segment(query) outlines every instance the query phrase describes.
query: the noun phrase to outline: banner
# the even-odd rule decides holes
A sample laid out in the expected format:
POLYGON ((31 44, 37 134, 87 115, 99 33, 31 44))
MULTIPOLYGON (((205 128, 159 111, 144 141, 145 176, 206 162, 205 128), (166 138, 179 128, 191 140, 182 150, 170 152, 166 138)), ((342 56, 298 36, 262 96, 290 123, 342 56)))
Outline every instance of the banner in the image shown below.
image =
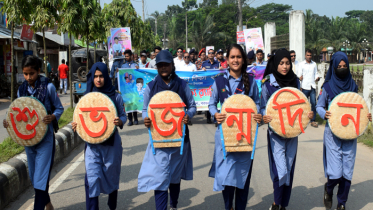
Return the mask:
POLYGON ((251 29, 246 29, 244 30, 244 34, 246 49, 246 53, 248 53, 250 51, 254 50, 254 53, 256 53, 256 50, 260 49, 264 49, 262 33, 262 29, 260 28, 253 28, 251 29))
MULTIPOLYGON (((157 69, 119 69, 118 76, 118 88, 125 104, 125 110, 127 113, 136 112, 142 112, 143 104, 143 94, 148 83, 151 82, 158 73, 157 69)), ((214 83, 214 79, 217 75, 225 72, 227 70, 217 70, 199 71, 176 71, 177 75, 181 78, 187 81, 195 101, 196 105, 198 111, 204 111, 208 110, 208 105, 211 94, 211 87, 214 83)), ((266 66, 248 66, 247 72, 255 75, 255 79, 260 91, 261 89, 261 82, 266 66)))
POLYGON ((209 50, 211 49, 214 50, 214 46, 206 46, 206 55, 207 55, 209 50))
POLYGON ((110 31, 111 31, 110 42, 108 40, 109 49, 108 47, 110 53, 111 51, 114 58, 117 56, 123 56, 123 52, 128 49, 132 51, 131 35, 129 26, 125 28, 111 28, 110 31), (110 44, 111 42, 111 46, 110 44))
POLYGON ((19 38, 26 40, 32 40, 33 34, 34 34, 32 30, 31 31, 31 26, 29 25, 23 25, 22 28, 21 33, 21 37, 19 38))
POLYGON ((235 33, 237 33, 237 44, 245 44, 244 32, 243 31, 239 31, 235 33))

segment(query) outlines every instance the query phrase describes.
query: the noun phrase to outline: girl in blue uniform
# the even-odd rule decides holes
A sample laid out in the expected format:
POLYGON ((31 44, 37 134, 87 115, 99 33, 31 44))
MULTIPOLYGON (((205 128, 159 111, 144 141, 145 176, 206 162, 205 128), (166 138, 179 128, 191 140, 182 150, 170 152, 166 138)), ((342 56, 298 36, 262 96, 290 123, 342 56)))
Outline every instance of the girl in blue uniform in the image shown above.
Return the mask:
POLYGON ((153 154, 151 144, 149 142, 138 177, 138 192, 145 192, 154 190, 156 210, 167 210, 168 198, 168 189, 170 192, 170 209, 176 209, 180 190, 180 185, 181 179, 188 180, 193 180, 193 171, 191 147, 189 136, 189 132, 187 124, 190 119, 195 115, 196 107, 191 91, 186 81, 180 78, 176 74, 172 56, 170 52, 166 50, 161 50, 156 57, 156 62, 158 74, 147 86, 144 92, 144 101, 142 115, 146 127, 149 128, 152 122, 147 115, 147 110, 149 102, 156 93, 167 90, 172 91, 178 94, 186 105, 186 114, 183 119, 184 124, 186 124, 183 152, 180 156, 180 148, 161 148, 155 149, 155 154, 153 154))
MULTIPOLYGON (((43 123, 48 124, 48 131, 44 138, 36 146, 24 147, 27 155, 29 173, 30 179, 35 191, 34 210, 52 210, 54 209, 48 194, 50 174, 54 159, 55 145, 54 129, 53 124, 57 123, 64 110, 60 100, 56 93, 56 90, 54 86, 46 77, 39 75, 41 66, 41 61, 35 56, 28 55, 22 61, 22 69, 25 80, 19 88, 17 95, 18 97, 29 96, 37 98, 45 107, 48 113, 48 115, 42 119, 43 123)), ((5 128, 9 126, 8 122, 4 119, 3 124, 5 128)))
MULTIPOLYGON (((327 178, 327 182, 324 187, 324 204, 326 209, 330 209, 332 205, 333 190, 336 185, 339 185, 337 196, 338 202, 337 209, 340 210, 345 209, 353 173, 356 154, 357 139, 349 140, 341 140, 332 133, 328 123, 325 125, 324 140, 323 158, 325 177, 327 178)), ((350 73, 348 57, 342 52, 338 52, 333 55, 328 72, 323 85, 321 94, 320 94, 316 108, 319 115, 326 120, 334 113, 327 111, 329 105, 335 96, 344 92, 357 92, 358 88, 350 73)), ((367 114, 370 121, 372 120, 372 114, 367 114)))
MULTIPOLYGON (((235 210, 244 210, 246 207, 248 196, 253 161, 251 159, 251 152, 235 152, 227 153, 225 161, 223 157, 223 151, 221 139, 220 128, 218 127, 215 134, 215 147, 213 160, 209 175, 210 177, 215 178, 213 190, 216 191, 222 191, 225 204, 225 209, 229 210, 233 209, 233 199, 235 195, 235 210)), ((234 94, 244 94, 252 98, 257 105, 257 109, 259 112, 259 105, 260 101, 259 96, 259 91, 253 76, 247 74, 246 70, 247 66, 246 56, 241 46, 234 44, 230 46, 227 52, 229 67, 225 74, 217 77, 212 87, 212 94, 209 103, 209 110, 212 116, 214 116, 218 124, 222 123, 226 117, 226 114, 222 114, 218 112, 217 107, 218 103, 222 104, 228 97, 234 94)), ((254 114, 254 119, 259 123, 261 122, 262 118, 261 114, 254 114)))
MULTIPOLYGON (((85 166, 86 170, 85 181, 86 203, 86 210, 99 210, 99 202, 98 197, 100 193, 109 194, 108 203, 109 208, 112 210, 116 209, 117 203, 117 198, 121 168, 122 154, 123 151, 121 139, 117 128, 113 135, 106 141, 100 144, 92 144, 86 143, 85 148, 85 166)), ((118 115, 112 122, 122 130, 123 126, 127 119, 126 114, 124 111, 123 102, 121 95, 115 92, 115 88, 112 84, 109 75, 106 64, 97 61, 91 68, 87 76, 87 89, 85 94, 92 92, 99 92, 107 95, 115 104, 118 115)), ((72 126, 75 132, 77 123, 73 121, 72 126)))
MULTIPOLYGON (((285 210, 289 203, 292 187, 298 142, 298 137, 292 138, 284 138, 278 135, 268 128, 267 136, 268 146, 268 152, 270 172, 271 178, 273 182, 274 194, 274 202, 270 208, 270 210, 285 210)), ((266 115, 265 110, 267 102, 273 93, 282 88, 287 87, 300 88, 300 84, 299 80, 292 69, 290 54, 286 49, 281 49, 275 52, 277 53, 269 59, 266 70, 263 76, 266 80, 262 86, 261 107, 261 112, 263 115, 263 120, 266 124, 272 121, 272 117, 266 115)), ((310 120, 313 116, 313 111, 307 114, 310 120)))

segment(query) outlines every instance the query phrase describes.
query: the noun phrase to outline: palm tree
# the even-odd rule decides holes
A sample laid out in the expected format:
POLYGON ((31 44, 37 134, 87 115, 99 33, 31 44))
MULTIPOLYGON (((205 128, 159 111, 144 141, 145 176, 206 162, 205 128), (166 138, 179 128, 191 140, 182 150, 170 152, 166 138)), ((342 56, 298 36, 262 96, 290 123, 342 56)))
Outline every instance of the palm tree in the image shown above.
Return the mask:
POLYGON ((347 31, 348 32, 346 35, 347 38, 350 42, 353 49, 353 52, 358 54, 358 60, 360 60, 360 57, 361 49, 366 47, 362 45, 362 41, 368 36, 366 24, 362 23, 356 19, 349 19, 346 25, 347 31))
POLYGON ((30 16, 32 9, 30 2, 27 0, 3 0, 3 7, 1 8, 3 15, 4 13, 7 15, 7 19, 11 24, 11 70, 12 68, 11 75, 11 100, 12 102, 15 98, 15 80, 14 61, 14 48, 13 43, 14 31, 14 27, 15 23, 16 25, 24 23, 28 24, 31 21, 30 16))
POLYGON ((208 16, 204 18, 202 13, 201 11, 197 11, 196 13, 196 17, 192 24, 191 35, 192 42, 194 43, 197 49, 202 49, 208 43, 213 39, 217 37, 224 37, 225 33, 222 32, 212 33, 212 29, 216 26, 213 20, 213 16, 209 14, 208 16))
POLYGON ((155 35, 157 35, 157 20, 160 15, 160 14, 157 10, 149 16, 153 17, 155 20, 155 35))

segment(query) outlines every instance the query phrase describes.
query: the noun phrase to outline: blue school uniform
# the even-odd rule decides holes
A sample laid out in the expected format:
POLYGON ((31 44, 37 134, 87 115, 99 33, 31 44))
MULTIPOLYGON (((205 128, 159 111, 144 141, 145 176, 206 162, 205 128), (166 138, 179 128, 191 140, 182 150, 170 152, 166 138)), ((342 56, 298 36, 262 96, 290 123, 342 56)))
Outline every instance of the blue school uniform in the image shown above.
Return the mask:
MULTIPOLYGON (((227 153, 226 159, 224 160, 221 138, 220 132, 220 128, 218 127, 215 133, 215 145, 213 161, 209 173, 209 177, 215 178, 213 190, 216 191, 220 191, 224 190, 225 186, 231 186, 243 189, 245 185, 252 163, 251 156, 251 152, 233 152, 227 153)), ((222 93, 221 89, 225 88, 224 92, 228 92, 228 96, 233 93, 236 94, 245 94, 244 88, 242 80, 242 76, 236 79, 227 72, 222 76, 217 77, 212 87, 212 94, 209 103, 209 110, 212 116, 213 116, 218 112, 217 107, 218 102, 223 103, 219 97, 222 93), (219 88, 221 82, 217 82, 217 80, 225 80, 229 82, 223 88, 219 88), (240 83, 242 87, 238 87, 240 83)), ((247 95, 254 100, 257 105, 257 110, 259 110, 259 106, 260 100, 258 87, 250 75, 251 80, 250 83, 250 91, 247 95)))
MULTIPOLYGON (((35 190, 35 196, 34 209, 44 209, 45 205, 49 203, 50 199, 48 193, 50 173, 54 158, 55 142, 53 125, 50 123, 46 134, 39 144, 25 148, 27 156, 30 180, 35 190)), ((18 97, 27 96, 31 96, 37 98, 45 106, 46 110, 50 113, 55 115, 57 121, 58 121, 64 110, 60 100, 56 93, 56 89, 52 83, 48 83, 48 78, 40 76, 33 89, 27 82, 26 80, 20 87, 17 93, 18 97), (52 111, 52 105, 54 109, 53 114, 52 111)))
MULTIPOLYGON (((87 177, 89 185, 89 197, 91 198, 96 197, 100 195, 100 193, 109 194, 114 191, 119 189, 119 182, 120 178, 122 155, 123 151, 121 139, 117 128, 111 138, 114 138, 113 145, 99 144, 92 144, 86 143, 85 156, 85 165, 87 177)), ((124 111, 123 100, 120 94, 116 93, 115 94, 116 101, 113 101, 116 107, 118 112, 118 116, 124 124, 118 128, 122 129, 127 119, 126 114, 124 111)))
MULTIPOLYGON (((357 139, 347 140, 343 140, 339 138, 332 133, 327 121, 325 128, 323 142, 324 145, 323 150, 323 160, 325 176, 328 180, 326 184, 326 189, 328 194, 332 196, 334 187, 338 184, 339 186, 337 197, 338 201, 338 206, 345 205, 346 204, 353 174, 356 155, 357 143, 357 139)), ((342 52, 338 52, 333 55, 330 66, 325 79, 326 81, 323 85, 321 94, 320 94, 316 108, 317 113, 319 114, 321 118, 325 119, 326 111, 334 97, 341 93, 350 91, 351 92, 357 92, 358 88, 350 73, 344 78, 339 78, 335 73, 335 68, 337 68, 342 59, 344 61, 349 69, 349 63, 346 54, 342 52)))
MULTIPOLYGON (((267 134, 268 148, 268 152, 270 171, 271 178, 273 182, 274 192, 275 201, 276 205, 280 205, 284 207, 288 205, 290 197, 292 185, 297 151, 298 141, 298 137, 290 138, 284 138, 278 135, 268 128, 267 134)), ((261 110, 260 108, 262 116, 266 115, 265 111, 267 103, 269 99, 273 93, 281 88, 277 82, 273 74, 269 74, 269 79, 262 85, 261 110)), ((300 88, 300 84, 298 79, 298 88, 300 88)))
MULTIPOLYGON (((122 154, 123 150, 120 136, 117 127, 116 128, 112 136, 104 142, 99 144, 94 144, 86 143, 85 148, 85 167, 86 171, 85 178, 86 206, 86 210, 98 210, 98 196, 102 193, 109 194, 108 205, 110 209, 116 209, 117 199, 117 191, 119 188, 119 184, 121 168, 122 154)), ((92 92, 99 92, 108 96, 112 100, 115 105, 119 119, 122 121, 122 125, 118 127, 122 129, 127 119, 123 104, 123 99, 120 94, 116 93, 114 86, 112 86, 109 76, 106 64, 97 61, 91 68, 87 76, 87 88, 85 94, 92 92), (99 88, 94 85, 94 77, 96 70, 101 71, 104 78, 104 86, 99 88)))
MULTIPOLYGON (((150 142, 148 144, 142 164, 138 177, 138 192, 147 192, 151 190, 166 191, 169 189, 170 184, 180 184, 181 179, 188 180, 193 180, 193 170, 191 146, 190 143, 188 126, 186 124, 183 152, 180 156, 180 148, 155 148, 155 155, 153 154, 150 142)), ((147 111, 149 102, 152 96, 163 90, 168 90, 172 86, 179 86, 178 91, 170 90, 179 94, 186 105, 186 113, 190 119, 195 115, 196 109, 196 105, 190 89, 185 81, 176 76, 172 79, 168 85, 167 85, 162 81, 160 76, 157 75, 153 81, 149 83, 144 92, 144 101, 142 113, 143 118, 147 117, 147 111), (163 82, 164 86, 160 85, 159 84, 163 82), (156 80, 158 84, 154 84, 156 80)))

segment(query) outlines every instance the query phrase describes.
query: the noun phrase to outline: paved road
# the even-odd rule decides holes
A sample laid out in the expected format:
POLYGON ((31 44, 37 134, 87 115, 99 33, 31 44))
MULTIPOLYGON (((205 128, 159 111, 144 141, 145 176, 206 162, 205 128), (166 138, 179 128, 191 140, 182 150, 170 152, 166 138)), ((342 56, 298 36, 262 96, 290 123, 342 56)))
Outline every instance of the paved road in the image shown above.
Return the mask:
MULTIPOLYGON (((5 98, 1 98, 0 101, 0 119, 1 123, 0 128, 0 143, 3 142, 4 139, 9 136, 6 130, 2 125, 3 120, 4 118, 5 120, 7 111, 10 105, 11 104, 10 99, 5 98)), ((61 94, 63 95, 59 94, 59 95, 61 102, 65 109, 70 105, 70 100, 69 96, 70 92, 71 91, 67 90, 68 95, 61 94)))
MULTIPOLYGON (((178 209, 223 209, 223 202, 221 192, 213 192, 213 179, 207 177, 213 155, 215 126, 206 123, 202 115, 197 115, 193 120, 194 125, 190 127, 194 166, 194 181, 182 181, 178 209)), ((322 202, 323 192, 323 184, 327 181, 324 177, 322 162, 322 139, 324 127, 317 128, 309 127, 299 139, 299 147, 292 195, 289 207, 290 210, 319 209, 325 209, 322 202)), ((118 209, 154 209, 154 200, 153 191, 146 193, 137 193, 137 178, 148 141, 148 133, 142 124, 137 126, 125 127, 120 133, 124 147, 118 201, 118 209)), ((53 191, 51 198, 55 209, 81 210, 85 208, 84 175, 85 171, 83 157, 84 144, 81 144, 72 154, 54 168, 50 184, 53 191)), ((268 209, 273 201, 272 184, 269 173, 266 137, 267 125, 260 127, 251 182, 247 209, 260 210, 268 209)), ((358 148, 355 170, 347 208, 352 210, 363 209, 373 209, 373 180, 373 150, 359 143, 358 148)), ((29 188, 16 200, 8 206, 6 210, 25 209, 32 204, 34 196, 33 188, 29 188)), ((100 200, 100 209, 107 209, 107 195, 101 195, 100 200)))

